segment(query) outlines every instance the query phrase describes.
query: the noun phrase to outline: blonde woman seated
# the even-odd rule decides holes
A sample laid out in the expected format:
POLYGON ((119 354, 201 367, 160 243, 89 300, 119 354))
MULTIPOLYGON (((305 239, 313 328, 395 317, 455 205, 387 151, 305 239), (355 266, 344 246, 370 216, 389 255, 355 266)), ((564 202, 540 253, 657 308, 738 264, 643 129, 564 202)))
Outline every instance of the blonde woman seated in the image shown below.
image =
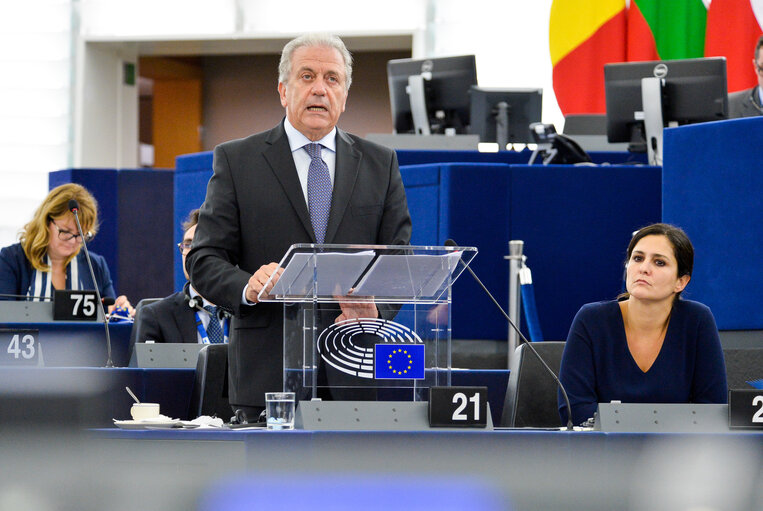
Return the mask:
MULTIPOLYGON (((36 211, 31 221, 25 225, 19 236, 20 242, 0 249, 0 295, 0 299, 17 299, 44 300, 52 298, 54 290, 95 290, 90 273, 75 219, 68 206, 69 200, 74 199, 78 202, 80 223, 87 242, 96 234, 98 224, 96 200, 85 188, 77 184, 68 183, 57 187, 51 191, 36 211)), ((90 252, 94 273, 101 296, 115 299, 116 295, 105 259, 101 256, 90 252)), ((133 311, 126 296, 118 296, 113 307, 126 308, 132 315, 133 311)))
MULTIPOLYGON (((681 299, 680 295, 690 281, 693 267, 694 249, 687 235, 679 228, 666 224, 653 224, 638 231, 628 245, 626 271, 626 293, 617 300, 587 304, 580 309, 572 323, 561 362, 560 379, 568 392, 574 425, 581 424, 594 415, 598 403, 618 400, 624 403, 727 403, 727 385, 724 358, 715 321, 709 308, 701 303, 681 299)), ((567 422, 568 411, 560 394, 558 402, 562 425, 567 422)))

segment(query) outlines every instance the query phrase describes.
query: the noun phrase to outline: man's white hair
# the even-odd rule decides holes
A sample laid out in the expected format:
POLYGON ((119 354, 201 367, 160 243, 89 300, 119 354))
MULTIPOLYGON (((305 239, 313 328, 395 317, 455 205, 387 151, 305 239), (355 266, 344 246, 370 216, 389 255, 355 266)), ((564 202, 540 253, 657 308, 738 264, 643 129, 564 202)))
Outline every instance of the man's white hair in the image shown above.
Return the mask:
POLYGON ((292 59, 293 52, 302 47, 326 47, 336 49, 342 56, 344 61, 345 67, 346 90, 349 90, 352 80, 352 69, 353 61, 350 53, 343 42, 338 36, 322 33, 311 33, 297 37, 286 44, 283 48, 279 65, 279 82, 287 84, 291 71, 292 59))

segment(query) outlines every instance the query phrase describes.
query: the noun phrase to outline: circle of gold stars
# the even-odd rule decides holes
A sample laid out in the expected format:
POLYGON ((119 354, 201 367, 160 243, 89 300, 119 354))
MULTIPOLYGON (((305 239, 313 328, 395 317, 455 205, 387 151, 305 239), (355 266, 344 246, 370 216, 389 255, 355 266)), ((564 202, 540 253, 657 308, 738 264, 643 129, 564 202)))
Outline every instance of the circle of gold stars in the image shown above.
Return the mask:
POLYGON ((392 372, 394 374, 401 374, 399 375, 406 374, 412 368, 411 363, 411 356, 406 350, 402 349, 394 349, 388 357, 388 367, 392 372), (394 369, 392 363, 392 359, 394 355, 399 353, 407 356, 408 362, 407 368, 402 370, 394 369))

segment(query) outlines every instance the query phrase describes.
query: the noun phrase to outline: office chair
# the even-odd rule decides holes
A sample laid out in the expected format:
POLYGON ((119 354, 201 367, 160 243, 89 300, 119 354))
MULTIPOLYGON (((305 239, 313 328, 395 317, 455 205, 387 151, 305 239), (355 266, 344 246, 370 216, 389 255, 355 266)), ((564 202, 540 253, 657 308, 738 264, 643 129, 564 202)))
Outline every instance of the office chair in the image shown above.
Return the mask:
POLYGON ((726 369, 728 390, 744 389, 753 389, 753 386, 747 382, 763 378, 763 348, 723 348, 726 369))
MULTIPOLYGON (((550 428, 561 426, 557 403, 557 384, 524 342, 516 348, 511 364, 501 423, 503 427, 527 427, 550 428)), ((532 343, 535 349, 558 377, 565 342, 547 341, 532 343)))
POLYGON ((135 307, 135 310, 133 326, 131 332, 128 350, 128 356, 131 357, 133 352, 134 346, 137 340, 137 332, 138 330, 137 326, 139 321, 142 308, 146 305, 162 300, 162 298, 146 298, 139 300, 135 307))
POLYGON ((233 414, 228 397, 228 344, 210 344, 200 350, 198 357, 194 382, 189 409, 189 418, 192 420, 202 415, 216 416, 227 422, 233 414))

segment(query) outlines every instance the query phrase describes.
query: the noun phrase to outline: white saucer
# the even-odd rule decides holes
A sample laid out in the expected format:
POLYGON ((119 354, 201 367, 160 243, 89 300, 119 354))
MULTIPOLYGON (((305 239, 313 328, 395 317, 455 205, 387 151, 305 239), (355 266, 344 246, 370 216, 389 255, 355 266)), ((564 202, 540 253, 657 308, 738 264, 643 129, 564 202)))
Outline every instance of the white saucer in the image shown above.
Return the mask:
POLYGON ((183 427, 183 424, 178 420, 163 421, 129 420, 118 420, 114 419, 114 424, 121 429, 165 429, 183 427))

